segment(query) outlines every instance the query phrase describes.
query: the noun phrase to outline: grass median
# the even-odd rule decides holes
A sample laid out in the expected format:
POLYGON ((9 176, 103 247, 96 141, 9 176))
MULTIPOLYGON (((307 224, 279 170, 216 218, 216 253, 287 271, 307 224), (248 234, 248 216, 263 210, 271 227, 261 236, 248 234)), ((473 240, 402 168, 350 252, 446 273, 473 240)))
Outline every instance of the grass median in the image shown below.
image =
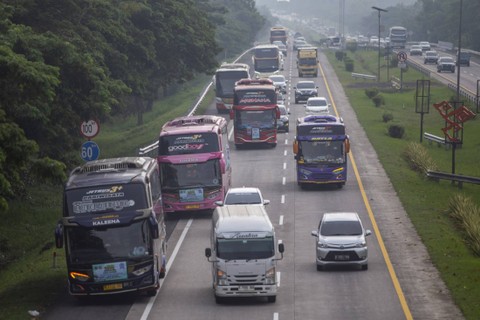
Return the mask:
MULTIPOLYGON (((393 88, 387 78, 385 62, 382 58, 380 83, 352 78, 351 71, 346 70, 344 61, 337 60, 334 51, 326 50, 326 54, 344 88, 358 119, 375 149, 406 211, 427 248, 431 258, 451 292, 455 301, 467 319, 480 319, 480 307, 477 300, 480 295, 480 259, 467 243, 467 233, 449 213, 449 206, 451 199, 459 195, 466 197, 478 205, 480 201, 479 185, 463 184, 463 189, 444 180, 437 182, 427 179, 424 174, 414 171, 405 159, 405 153, 410 143, 420 141, 420 114, 415 112, 416 80, 431 80, 430 111, 424 115, 424 131, 443 137, 442 129, 445 125, 445 121, 431 104, 454 100, 455 92, 438 82, 411 68, 402 74, 404 87, 402 91, 393 88), (378 89, 384 103, 376 106, 373 100, 366 95, 366 90, 378 89), (388 134, 390 125, 401 127, 405 130, 402 138, 394 138, 388 134), (383 121, 387 115, 388 122, 383 121)), ((480 156, 479 140, 480 130, 477 118, 464 123, 463 145, 455 151, 455 166, 457 174, 480 177, 480 167, 478 163, 480 156)), ((376 75, 378 70, 378 51, 359 51, 353 52, 347 51, 347 56, 353 60, 355 72, 376 75)), ((422 144, 440 171, 449 173, 452 169, 452 150, 424 140, 422 144)), ((388 69, 390 76, 400 77, 400 70, 395 67, 388 69)))

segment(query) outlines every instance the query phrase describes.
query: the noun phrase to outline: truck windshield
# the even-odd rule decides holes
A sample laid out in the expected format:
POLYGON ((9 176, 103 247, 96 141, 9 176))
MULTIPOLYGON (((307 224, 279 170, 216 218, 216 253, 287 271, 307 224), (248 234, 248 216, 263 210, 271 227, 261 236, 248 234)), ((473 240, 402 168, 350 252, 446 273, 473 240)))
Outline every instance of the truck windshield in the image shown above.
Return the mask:
POLYGON ((218 158, 202 163, 188 163, 186 164, 182 163, 178 164, 166 163, 161 163, 161 168, 162 186, 165 188, 173 188, 175 189, 184 187, 201 186, 221 186, 221 177, 222 177, 218 158))
POLYGON ((345 162, 345 157, 343 149, 343 141, 300 141, 300 155, 302 156, 305 163, 332 163, 337 164, 345 162))
POLYGON ((237 239, 217 239, 217 257, 223 259, 230 260, 239 259, 243 260, 258 259, 264 259, 272 257, 275 254, 273 237, 263 238, 247 239, 243 238, 237 239))
POLYGON ((88 264, 121 259, 125 260, 145 258, 152 255, 151 240, 150 230, 148 226, 148 220, 142 220, 126 226, 111 228, 96 228, 70 227, 66 229, 66 238, 70 263, 76 264, 77 263, 88 264))

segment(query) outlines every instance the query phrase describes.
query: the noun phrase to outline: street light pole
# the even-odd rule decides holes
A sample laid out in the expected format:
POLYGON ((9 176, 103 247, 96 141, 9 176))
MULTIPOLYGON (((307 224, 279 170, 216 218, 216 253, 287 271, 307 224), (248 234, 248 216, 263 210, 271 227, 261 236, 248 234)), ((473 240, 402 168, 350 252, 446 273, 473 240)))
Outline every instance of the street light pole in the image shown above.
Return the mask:
MULTIPOLYGON (((462 26, 462 18, 463 4, 463 0, 460 0, 459 23, 458 45, 457 60, 457 80, 456 101, 454 105, 455 110, 457 108, 457 104, 460 104, 460 64, 461 48, 462 26)), ((456 154, 457 142, 453 140, 452 145, 452 174, 455 174, 456 160, 456 154)), ((454 131, 454 137, 456 140, 458 136, 458 132, 454 131)), ((454 122, 456 120, 454 114, 454 122)), ((463 136, 463 130, 462 133, 463 136)))
POLYGON ((377 77, 377 81, 380 82, 380 62, 381 58, 380 45, 381 27, 381 22, 380 20, 381 16, 381 12, 388 12, 387 10, 374 6, 371 7, 371 8, 378 11, 378 66, 377 77))

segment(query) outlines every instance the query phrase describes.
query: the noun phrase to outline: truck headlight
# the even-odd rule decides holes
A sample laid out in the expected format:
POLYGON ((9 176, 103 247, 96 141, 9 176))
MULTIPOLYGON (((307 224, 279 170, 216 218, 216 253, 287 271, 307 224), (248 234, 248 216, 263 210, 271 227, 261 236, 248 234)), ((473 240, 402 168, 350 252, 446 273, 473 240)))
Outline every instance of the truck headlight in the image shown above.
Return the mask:
POLYGON ((220 269, 217 269, 216 272, 217 280, 217 284, 221 286, 228 285, 227 277, 227 273, 220 269))
POLYGON ((274 284, 275 282, 276 270, 274 266, 273 268, 272 268, 268 270, 267 271, 265 275, 266 280, 266 284, 274 284))

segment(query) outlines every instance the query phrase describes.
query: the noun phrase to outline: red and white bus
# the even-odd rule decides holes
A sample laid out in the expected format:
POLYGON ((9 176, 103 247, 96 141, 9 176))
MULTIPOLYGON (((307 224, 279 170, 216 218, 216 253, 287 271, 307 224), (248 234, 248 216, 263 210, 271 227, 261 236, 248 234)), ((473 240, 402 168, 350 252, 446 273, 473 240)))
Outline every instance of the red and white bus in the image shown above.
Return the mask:
POLYGON ((158 150, 158 160, 160 167, 160 176, 164 208, 165 213, 184 211, 212 210, 216 207, 215 202, 224 200, 225 194, 231 186, 231 177, 232 173, 228 140, 227 120, 222 117, 210 115, 191 116, 179 117, 164 124, 160 132, 158 150))
POLYGON ((237 63, 224 63, 216 70, 214 78, 214 85, 216 96, 215 100, 218 113, 228 113, 232 106, 233 102, 233 93, 234 87, 236 82, 241 79, 250 78, 250 68, 247 64, 237 63))
POLYGON ((268 79, 242 79, 236 83, 234 91, 234 99, 232 109, 230 112, 230 117, 233 121, 234 137, 234 142, 236 147, 247 144, 257 144, 262 143, 270 146, 275 147, 277 143, 277 121, 280 117, 280 111, 277 104, 277 93, 272 80, 268 79))

